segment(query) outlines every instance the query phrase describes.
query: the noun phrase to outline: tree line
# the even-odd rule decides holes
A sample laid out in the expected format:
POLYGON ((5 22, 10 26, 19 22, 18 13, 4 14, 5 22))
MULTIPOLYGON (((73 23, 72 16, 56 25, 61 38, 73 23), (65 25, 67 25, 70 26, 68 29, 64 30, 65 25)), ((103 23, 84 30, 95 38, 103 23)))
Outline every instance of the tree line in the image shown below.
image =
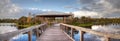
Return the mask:
POLYGON ((94 18, 82 16, 83 17, 77 18, 79 17, 75 17, 72 22, 68 23, 74 25, 81 25, 79 24, 84 25, 86 26, 86 25, 90 26, 90 25, 103 24, 120 24, 120 18, 94 18))

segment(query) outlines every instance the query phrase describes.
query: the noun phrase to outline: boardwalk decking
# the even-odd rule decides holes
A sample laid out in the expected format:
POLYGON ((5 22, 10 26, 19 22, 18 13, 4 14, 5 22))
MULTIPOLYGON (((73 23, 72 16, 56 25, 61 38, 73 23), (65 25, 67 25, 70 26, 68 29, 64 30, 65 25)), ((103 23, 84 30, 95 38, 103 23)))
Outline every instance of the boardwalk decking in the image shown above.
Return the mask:
POLYGON ((46 30, 40 37, 40 38, 37 39, 37 41, 73 41, 59 28, 61 27, 57 24, 54 25, 47 29, 46 30))

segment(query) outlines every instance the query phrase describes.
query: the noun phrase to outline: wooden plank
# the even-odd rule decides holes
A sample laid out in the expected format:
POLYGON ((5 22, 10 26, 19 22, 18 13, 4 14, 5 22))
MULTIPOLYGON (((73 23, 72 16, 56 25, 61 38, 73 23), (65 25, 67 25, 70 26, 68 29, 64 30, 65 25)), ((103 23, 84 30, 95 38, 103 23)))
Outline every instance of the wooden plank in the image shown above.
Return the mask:
POLYGON ((70 35, 73 39, 74 36, 73 35, 74 31, 73 33, 73 28, 71 28, 71 35, 70 35))
POLYGON ((84 41, 84 32, 79 30, 80 34, 80 41, 84 41))
POLYGON ((29 31, 28 34, 28 41, 32 41, 32 31, 29 31))
POLYGON ((60 28, 60 26, 53 26, 48 28, 47 28, 45 32, 41 35, 39 39, 36 40, 38 41, 73 41, 67 36, 66 35, 60 28))
POLYGON ((39 35, 39 30, 40 29, 36 28, 36 36, 38 39, 39 35))

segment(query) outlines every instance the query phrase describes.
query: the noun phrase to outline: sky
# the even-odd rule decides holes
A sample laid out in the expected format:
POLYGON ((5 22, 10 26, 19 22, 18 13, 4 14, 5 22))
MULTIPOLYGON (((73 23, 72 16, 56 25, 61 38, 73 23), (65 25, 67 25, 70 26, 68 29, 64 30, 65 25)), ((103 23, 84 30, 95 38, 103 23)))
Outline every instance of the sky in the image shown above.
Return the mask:
POLYGON ((9 18, 14 18, 12 19, 17 18, 18 18, 22 16, 27 16, 29 12, 33 14, 40 14, 42 12, 47 12, 54 11, 67 13, 71 12, 76 16, 74 17, 89 16, 95 18, 99 18, 103 17, 108 18, 115 18, 115 17, 119 18, 120 16, 120 3, 119 5, 120 0, 0 0, 0 19, 9 18))

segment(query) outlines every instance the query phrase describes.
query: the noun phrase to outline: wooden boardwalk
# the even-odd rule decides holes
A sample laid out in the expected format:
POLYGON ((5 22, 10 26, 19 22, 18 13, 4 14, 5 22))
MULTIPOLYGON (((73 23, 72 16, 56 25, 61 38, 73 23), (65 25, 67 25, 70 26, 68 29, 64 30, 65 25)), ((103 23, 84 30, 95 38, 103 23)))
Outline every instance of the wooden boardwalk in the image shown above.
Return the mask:
POLYGON ((46 31, 40 36, 41 37, 36 40, 38 41, 73 41, 61 30, 59 25, 56 24, 52 26, 51 27, 46 29, 46 31))

